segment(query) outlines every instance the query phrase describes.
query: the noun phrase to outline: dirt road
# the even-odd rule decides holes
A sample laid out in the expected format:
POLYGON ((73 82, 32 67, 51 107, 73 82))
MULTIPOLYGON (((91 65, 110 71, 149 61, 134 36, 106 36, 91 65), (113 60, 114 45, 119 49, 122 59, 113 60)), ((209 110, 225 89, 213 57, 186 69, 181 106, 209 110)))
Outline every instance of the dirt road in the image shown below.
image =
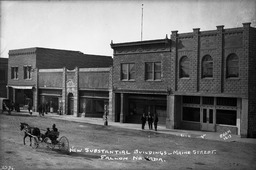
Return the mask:
POLYGON ((24 114, 13 113, 12 115, 0 115, 1 145, 0 167, 3 169, 67 169, 256 169, 254 162, 256 159, 256 145, 236 142, 227 142, 211 141, 202 139, 188 138, 156 133, 153 131, 136 131, 103 126, 80 123, 54 119, 47 117, 39 117, 36 115, 31 116, 24 114), (65 154, 60 152, 56 149, 52 150, 40 145, 38 149, 32 149, 29 145, 29 138, 26 139, 26 145, 23 145, 23 139, 24 133, 20 131, 20 122, 25 122, 32 126, 38 127, 41 129, 45 129, 55 123, 60 132, 60 137, 65 136, 69 139, 70 149, 71 153, 65 154))

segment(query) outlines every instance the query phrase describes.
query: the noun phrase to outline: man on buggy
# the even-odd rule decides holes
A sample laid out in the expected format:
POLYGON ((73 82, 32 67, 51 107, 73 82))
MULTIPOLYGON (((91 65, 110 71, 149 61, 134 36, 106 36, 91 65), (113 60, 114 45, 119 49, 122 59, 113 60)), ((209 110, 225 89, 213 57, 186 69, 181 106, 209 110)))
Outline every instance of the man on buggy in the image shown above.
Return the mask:
POLYGON ((43 138, 43 139, 47 137, 50 138, 50 139, 54 145, 55 144, 57 143, 57 138, 59 137, 59 133, 58 129, 57 129, 55 124, 53 124, 51 132, 49 128, 47 128, 47 130, 45 134, 44 134, 42 138, 43 138))

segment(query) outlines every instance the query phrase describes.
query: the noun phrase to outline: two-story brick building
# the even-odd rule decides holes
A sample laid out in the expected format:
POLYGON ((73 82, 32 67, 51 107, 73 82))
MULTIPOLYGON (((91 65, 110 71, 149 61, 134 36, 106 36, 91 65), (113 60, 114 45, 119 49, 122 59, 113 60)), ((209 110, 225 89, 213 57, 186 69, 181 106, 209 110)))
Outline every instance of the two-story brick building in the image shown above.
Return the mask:
POLYGON ((111 46, 114 50, 113 73, 113 108, 115 115, 114 121, 139 123, 142 113, 154 112, 158 112, 160 123, 165 124, 167 113, 167 95, 170 89, 169 83, 171 80, 170 70, 168 68, 170 61, 171 41, 167 38, 165 39, 127 43, 111 44, 111 46))
MULTIPOLYGON (((32 100, 34 108, 34 110, 37 110, 39 102, 45 102, 49 104, 49 111, 57 111, 61 106, 64 114, 77 114, 78 106, 77 102, 78 92, 78 85, 79 81, 78 76, 83 77, 86 71, 83 70, 87 68, 97 68, 102 72, 101 68, 106 71, 111 67, 113 62, 111 56, 104 56, 84 54, 78 51, 61 50, 55 49, 41 48, 35 47, 37 48, 32 48, 13 50, 9 50, 8 77, 8 81, 7 90, 8 98, 22 106, 27 105, 27 100, 32 100), (68 89, 76 89, 68 94, 68 89), (68 100, 74 104, 68 105, 68 100), (78 74, 80 67, 82 70, 78 74), (70 108, 66 107, 70 105, 70 108)), ((92 78, 93 75, 88 75, 86 80, 81 79, 80 82, 91 83, 90 81, 97 81, 92 78)), ((103 86, 104 91, 108 87, 108 83, 103 85, 101 80, 94 89, 103 86)), ((91 74, 96 74, 94 69, 91 74)), ((107 72, 107 80, 109 77, 108 70, 107 72)), ((95 97, 98 95, 93 93, 95 97)), ((100 93, 98 97, 102 97, 100 93)))
POLYGON ((217 30, 207 31, 202 31, 198 28, 189 33, 178 34, 178 31, 172 31, 171 39, 167 39, 158 40, 110 44, 114 51, 113 74, 113 116, 113 120, 123 122, 140 122, 140 118, 143 112, 152 114, 157 113, 160 117, 160 123, 166 124, 166 127, 172 129, 185 129, 206 131, 223 132, 230 130, 233 134, 237 134, 243 136, 255 137, 256 127, 256 52, 256 28, 250 27, 250 23, 244 23, 243 27, 227 29, 222 26, 217 26, 217 30))

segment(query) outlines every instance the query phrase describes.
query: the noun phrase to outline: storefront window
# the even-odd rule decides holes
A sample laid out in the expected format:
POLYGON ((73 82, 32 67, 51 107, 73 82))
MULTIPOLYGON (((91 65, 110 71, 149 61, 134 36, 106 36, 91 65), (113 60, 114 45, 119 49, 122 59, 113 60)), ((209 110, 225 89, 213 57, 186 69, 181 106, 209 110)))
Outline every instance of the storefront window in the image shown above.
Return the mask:
POLYGON ((217 100, 217 105, 226 106, 237 106, 237 99, 235 98, 228 98, 218 97, 217 100))
POLYGON ((212 97, 203 97, 202 100, 203 104, 208 105, 213 105, 214 103, 214 98, 212 97))
POLYGON ((183 103, 188 104, 200 104, 200 97, 196 96, 183 96, 183 103))
POLYGON ((217 109, 216 112, 216 123, 218 124, 233 125, 235 126, 236 124, 236 111, 230 110, 223 110, 217 109))
POLYGON ((200 122, 200 108, 199 108, 183 107, 183 114, 182 116, 184 121, 189 121, 200 122))
POLYGON ((104 100, 95 100, 95 108, 96 114, 103 114, 104 112, 104 100))
POLYGON ((88 115, 95 117, 101 117, 103 115, 104 111, 104 99, 96 99, 84 98, 80 98, 80 105, 79 109, 80 108, 79 112, 81 113, 85 113, 85 116, 89 116, 88 115))

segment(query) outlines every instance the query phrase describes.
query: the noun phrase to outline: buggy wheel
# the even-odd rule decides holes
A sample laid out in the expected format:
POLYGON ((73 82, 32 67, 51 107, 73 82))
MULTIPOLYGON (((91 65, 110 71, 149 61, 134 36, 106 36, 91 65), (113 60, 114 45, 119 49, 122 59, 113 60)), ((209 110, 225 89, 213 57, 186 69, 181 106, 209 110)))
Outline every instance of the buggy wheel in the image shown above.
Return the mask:
POLYGON ((49 137, 45 137, 47 138, 44 138, 43 143, 45 143, 47 148, 54 149, 55 145, 54 145, 49 137))
POLYGON ((31 147, 34 149, 38 148, 39 144, 39 141, 37 137, 32 137, 32 140, 31 147))
POLYGON ((68 152, 69 152, 69 143, 68 139, 64 136, 62 136, 59 141, 58 146, 59 144, 59 148, 61 151, 68 152))

